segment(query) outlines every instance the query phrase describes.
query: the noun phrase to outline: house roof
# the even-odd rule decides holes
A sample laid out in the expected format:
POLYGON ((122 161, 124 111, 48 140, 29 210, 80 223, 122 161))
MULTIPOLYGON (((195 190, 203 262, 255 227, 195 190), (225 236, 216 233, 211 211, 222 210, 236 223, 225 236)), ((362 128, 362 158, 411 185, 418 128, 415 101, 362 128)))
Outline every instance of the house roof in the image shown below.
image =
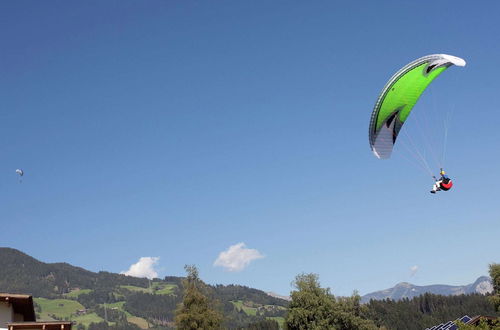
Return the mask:
POLYGON ((472 318, 467 324, 469 324, 478 325, 481 320, 484 320, 488 322, 492 321, 496 321, 500 320, 500 318, 496 317, 487 316, 483 316, 479 315, 472 318))
MULTIPOLYGON (((465 324, 472 325, 478 325, 480 321, 484 319, 485 320, 489 323, 493 322, 494 321, 500 320, 498 317, 482 316, 481 315, 472 317, 472 318, 467 315, 466 315, 461 318, 456 320, 455 321, 460 321, 465 324)), ((448 321, 450 322, 440 324, 426 329, 427 330, 457 330, 458 326, 454 323, 454 321, 448 321)))
POLYGON ((6 302, 11 304, 15 313, 23 315, 25 321, 29 322, 33 322, 36 320, 35 315, 32 296, 30 295, 16 294, 4 293, 0 293, 0 302, 6 302))

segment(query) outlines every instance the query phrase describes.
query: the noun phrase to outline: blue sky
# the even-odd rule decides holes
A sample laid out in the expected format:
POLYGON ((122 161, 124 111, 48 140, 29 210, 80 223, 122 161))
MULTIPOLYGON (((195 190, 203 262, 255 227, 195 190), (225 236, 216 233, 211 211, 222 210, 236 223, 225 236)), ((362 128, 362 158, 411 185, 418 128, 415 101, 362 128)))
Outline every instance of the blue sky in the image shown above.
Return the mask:
POLYGON ((498 238, 500 234, 498 192, 500 157, 499 68, 495 61, 500 57, 498 2, 442 1, 403 2, 399 1, 122 1, 20 1, 0 3, 0 205, 1 245, 16 248, 45 262, 67 262, 90 270, 125 271, 142 257, 160 257, 155 266, 159 276, 183 275, 184 264, 196 264, 207 283, 235 283, 288 295, 291 280, 301 272, 319 273, 322 284, 331 288, 334 294, 347 295, 356 289, 363 294, 407 281, 417 284, 466 284, 487 273, 488 263, 499 261, 498 238), (453 191, 432 196, 430 178, 397 154, 387 162, 376 159, 369 150, 367 132, 371 109, 384 84, 397 69, 420 56, 436 53, 454 54, 467 60, 466 68, 449 68, 426 92, 414 110, 454 111, 447 149, 447 173, 456 181, 453 191), (258 257, 240 271, 228 271, 213 264, 220 253, 241 242, 258 257), (22 167, 26 174, 20 185, 13 171, 22 167), (410 267, 419 267, 412 277, 410 267))

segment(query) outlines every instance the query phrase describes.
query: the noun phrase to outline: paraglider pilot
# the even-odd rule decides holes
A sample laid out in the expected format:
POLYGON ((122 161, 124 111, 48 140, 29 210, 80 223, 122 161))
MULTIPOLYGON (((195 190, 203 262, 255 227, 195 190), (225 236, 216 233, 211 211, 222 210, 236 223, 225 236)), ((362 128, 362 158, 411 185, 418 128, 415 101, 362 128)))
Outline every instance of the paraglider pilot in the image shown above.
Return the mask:
POLYGON ((448 191, 453 185, 453 184, 452 180, 448 177, 443 169, 441 169, 440 174, 441 175, 440 179, 436 179, 436 177, 433 177, 436 181, 433 186, 432 190, 430 192, 434 194, 438 191, 448 191))

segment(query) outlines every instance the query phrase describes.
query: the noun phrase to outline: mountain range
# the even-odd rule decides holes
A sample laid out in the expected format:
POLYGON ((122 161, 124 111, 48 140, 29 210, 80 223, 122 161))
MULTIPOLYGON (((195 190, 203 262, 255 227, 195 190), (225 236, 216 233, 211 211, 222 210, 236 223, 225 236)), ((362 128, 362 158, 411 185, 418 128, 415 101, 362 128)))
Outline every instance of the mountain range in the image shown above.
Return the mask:
POLYGON ((378 300, 391 299, 397 301, 406 298, 410 299, 414 297, 419 296, 425 293, 429 293, 443 295, 447 296, 451 295, 470 294, 477 293, 482 295, 493 292, 493 287, 490 276, 480 276, 474 283, 460 286, 444 285, 436 285, 418 286, 405 282, 399 283, 395 286, 391 288, 370 293, 362 296, 362 302, 367 304, 371 299, 378 300))

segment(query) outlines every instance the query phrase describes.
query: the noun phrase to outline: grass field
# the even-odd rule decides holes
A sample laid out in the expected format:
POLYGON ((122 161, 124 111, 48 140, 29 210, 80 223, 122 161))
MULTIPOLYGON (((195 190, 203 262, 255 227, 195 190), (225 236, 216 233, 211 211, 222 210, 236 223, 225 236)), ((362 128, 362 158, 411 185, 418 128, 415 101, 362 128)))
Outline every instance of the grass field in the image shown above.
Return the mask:
MULTIPOLYGON (((118 308, 118 309, 123 311, 123 306, 125 303, 125 301, 120 301, 118 302, 107 304, 106 305, 107 308, 116 308, 114 307, 118 308)), ((99 305, 103 307, 104 307, 104 304, 99 305)))
POLYGON ((123 285, 119 287, 124 288, 131 291, 137 292, 141 292, 153 294, 164 294, 168 295, 173 293, 175 288, 178 287, 174 284, 166 284, 155 282, 153 282, 150 288, 146 288, 135 286, 127 285, 123 285))
POLYGON ((133 323, 140 327, 142 329, 148 329, 149 327, 149 323, 144 319, 139 317, 133 316, 128 316, 127 319, 128 322, 133 323))
POLYGON ((158 285, 154 286, 152 286, 152 288, 156 294, 165 294, 167 295, 172 294, 177 286, 178 285, 172 284, 164 284, 154 283, 158 285))
POLYGON ((137 292, 139 292, 150 293, 150 289, 148 288, 139 287, 130 285, 122 285, 119 287, 126 289, 130 291, 137 292))
MULTIPOLYGON (((146 329, 150 326, 149 325, 146 319, 140 317, 134 316, 127 311, 123 308, 125 301, 121 301, 119 302, 108 304, 106 304, 106 308, 110 309, 114 309, 115 308, 124 313, 127 317, 127 321, 131 323, 133 323, 140 327, 142 329, 146 329)), ((103 303, 100 305, 104 307, 103 303)))
POLYGON ((267 317, 267 319, 274 320, 278 322, 279 324, 280 329, 284 329, 284 327, 285 319, 282 317, 267 317))
MULTIPOLYGON (((72 317, 72 319, 71 320, 76 322, 78 326, 78 324, 82 324, 86 327, 87 327, 92 323, 97 323, 102 322, 105 320, 104 319, 100 317, 95 313, 90 313, 88 314, 72 317)), ((108 324, 112 325, 114 323, 112 322, 108 322, 108 324)), ((76 326, 72 327, 76 329, 76 326)))
POLYGON ((76 313, 79 310, 85 309, 85 307, 76 301, 67 299, 52 299, 38 298, 34 298, 34 301, 41 307, 40 320, 50 320, 54 319, 50 317, 49 314, 54 315, 59 318, 66 319, 64 318, 71 319, 72 315, 76 313))
MULTIPOLYGON (((34 301, 41 307, 41 311, 39 321, 49 321, 54 319, 48 315, 54 315, 58 318, 73 321, 77 324, 82 324, 87 328, 92 322, 97 323, 104 321, 104 319, 100 317, 95 313, 91 313, 82 315, 76 315, 76 311, 85 309, 85 307, 75 300, 63 299, 55 299, 35 298, 34 301)), ((111 326, 114 322, 108 322, 111 326)), ((121 305, 122 307, 124 302, 123 301, 121 305)))
MULTIPOLYGON (((55 320, 48 315, 55 315, 57 318, 70 320, 76 322, 76 325, 81 324, 87 327, 92 323, 97 323, 102 322, 105 320, 95 313, 90 313, 82 315, 76 315, 77 311, 85 309, 85 307, 75 300, 65 299, 56 299, 34 298, 34 300, 41 308, 39 320, 48 321, 55 320)), ((140 327, 142 329, 147 329, 149 325, 146 319, 135 316, 124 310, 123 306, 126 301, 121 301, 110 304, 106 304, 107 309, 111 309, 115 308, 126 314, 128 322, 133 323, 140 327)), ((86 291, 88 292, 91 290, 80 290, 76 292, 72 292, 67 295, 70 297, 76 297, 86 291)), ((145 288, 134 287, 128 288, 129 290, 146 292, 138 289, 143 289, 145 288)), ((175 285, 171 287, 161 289, 166 291, 163 294, 168 294, 167 291, 171 291, 175 285)), ((113 325, 113 322, 108 322, 108 324, 113 325)))
POLYGON ((93 291, 90 289, 82 289, 80 290, 74 290, 64 295, 67 297, 72 298, 77 298, 79 295, 89 293, 93 291))
MULTIPOLYGON (((106 308, 109 310, 112 309, 116 309, 126 314, 127 317, 132 316, 132 315, 123 308, 125 301, 122 301, 113 303, 109 304, 106 304, 106 308)), ((100 304, 101 307, 104 307, 104 304, 100 304)))
POLYGON ((238 301, 231 301, 235 307, 239 310, 243 310, 247 315, 250 315, 255 316, 257 312, 257 308, 249 307, 244 305, 243 303, 244 302, 240 300, 238 301))
MULTIPOLYGON (((239 310, 243 310, 247 315, 250 315, 255 316, 257 312, 258 308, 245 306, 243 302, 244 301, 238 300, 240 301, 231 301, 235 307, 239 310)), ((283 329, 285 320, 283 317, 267 317, 267 319, 275 320, 279 323, 280 329, 283 329)), ((286 309, 286 308, 279 306, 279 309, 286 309)), ((265 305, 268 306, 270 305, 265 305)))

